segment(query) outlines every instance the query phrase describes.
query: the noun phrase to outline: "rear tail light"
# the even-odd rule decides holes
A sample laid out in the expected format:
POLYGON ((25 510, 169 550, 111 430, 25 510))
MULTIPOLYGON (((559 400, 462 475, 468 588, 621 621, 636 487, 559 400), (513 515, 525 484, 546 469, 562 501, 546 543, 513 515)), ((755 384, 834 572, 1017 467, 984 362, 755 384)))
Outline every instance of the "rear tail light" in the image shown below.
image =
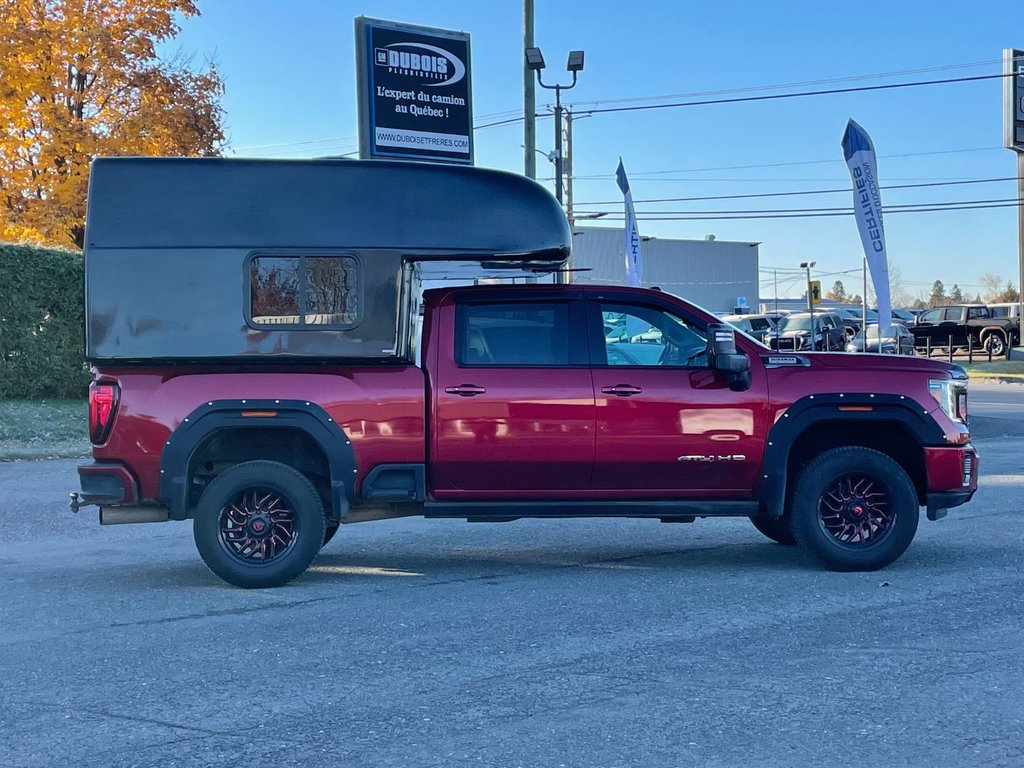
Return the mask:
POLYGON ((971 483, 971 479, 974 466, 974 455, 966 452, 963 457, 963 470, 962 487, 969 487, 971 483))
POLYGON ((95 383, 90 384, 89 397, 89 426, 91 443, 99 445, 105 442, 110 432, 116 413, 119 397, 119 385, 111 383, 95 383))

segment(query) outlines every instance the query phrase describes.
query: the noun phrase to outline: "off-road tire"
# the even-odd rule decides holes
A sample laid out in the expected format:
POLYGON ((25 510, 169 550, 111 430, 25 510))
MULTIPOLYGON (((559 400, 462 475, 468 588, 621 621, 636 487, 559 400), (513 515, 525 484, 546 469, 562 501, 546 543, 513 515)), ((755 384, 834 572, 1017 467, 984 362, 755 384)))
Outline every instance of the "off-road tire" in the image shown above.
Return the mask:
POLYGON ((982 339, 982 346, 986 353, 990 353, 994 357, 1003 357, 1006 352, 1006 341, 1002 334, 998 332, 992 332, 982 339))
POLYGON ((771 540, 782 545, 796 545, 791 528, 791 519, 787 516, 778 517, 762 516, 750 516, 751 522, 758 531, 771 540))
POLYGON ((914 486, 904 469, 889 456, 871 449, 853 446, 830 449, 816 456, 805 465, 797 478, 789 510, 792 520, 792 532, 796 541, 814 561, 830 569, 840 571, 871 571, 885 567, 900 557, 913 540, 919 522, 919 504, 914 486), (859 531, 862 539, 855 541, 850 531, 859 531))
POLYGON ((322 502, 311 481, 290 466, 272 461, 251 461, 236 465, 224 471, 207 486, 199 501, 193 525, 194 539, 200 555, 211 571, 228 583, 243 588, 267 588, 285 585, 305 571, 318 553, 325 539, 326 521, 322 502), (271 541, 271 546, 264 549, 265 562, 245 552, 260 547, 243 543, 253 540, 260 545, 286 526, 288 532, 271 541), (240 527, 235 520, 242 520, 246 523, 240 527), (269 498, 269 511, 263 510, 269 498), (279 541, 287 541, 287 546, 282 546, 279 541))

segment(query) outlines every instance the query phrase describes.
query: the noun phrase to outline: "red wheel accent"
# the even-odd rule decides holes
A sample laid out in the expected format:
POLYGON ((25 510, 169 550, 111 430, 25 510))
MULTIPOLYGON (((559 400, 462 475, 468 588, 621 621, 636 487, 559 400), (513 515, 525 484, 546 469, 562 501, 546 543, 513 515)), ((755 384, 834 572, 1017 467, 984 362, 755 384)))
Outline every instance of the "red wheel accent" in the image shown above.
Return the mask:
POLYGON ((243 490, 228 504, 221 508, 218 519, 218 536, 222 547, 232 557, 248 565, 271 563, 285 554, 293 545, 297 538, 299 526, 298 521, 287 500, 275 491, 263 488, 243 490))
POLYGON ((845 546, 859 548, 876 545, 887 537, 894 528, 896 513, 891 509, 888 489, 877 479, 863 473, 851 473, 839 477, 820 497, 818 503, 818 516, 820 525, 835 541, 845 546))

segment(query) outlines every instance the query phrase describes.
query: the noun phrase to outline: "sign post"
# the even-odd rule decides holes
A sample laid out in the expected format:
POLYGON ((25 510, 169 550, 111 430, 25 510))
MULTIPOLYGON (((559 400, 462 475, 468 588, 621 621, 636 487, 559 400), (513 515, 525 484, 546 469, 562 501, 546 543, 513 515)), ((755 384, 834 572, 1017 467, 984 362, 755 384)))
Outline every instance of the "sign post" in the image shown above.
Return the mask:
MULTIPOLYGON (((1004 146, 1017 154, 1018 208, 1018 250, 1019 268, 1018 283, 1019 305, 1018 326, 1024 331, 1024 250, 1024 51, 1016 49, 1003 49, 1004 98, 1004 146)), ((1018 339, 1018 343, 1024 343, 1023 339, 1018 339)))
POLYGON ((357 59, 360 159, 393 158, 464 164, 474 162, 469 34, 359 17, 355 21, 355 46, 357 59))

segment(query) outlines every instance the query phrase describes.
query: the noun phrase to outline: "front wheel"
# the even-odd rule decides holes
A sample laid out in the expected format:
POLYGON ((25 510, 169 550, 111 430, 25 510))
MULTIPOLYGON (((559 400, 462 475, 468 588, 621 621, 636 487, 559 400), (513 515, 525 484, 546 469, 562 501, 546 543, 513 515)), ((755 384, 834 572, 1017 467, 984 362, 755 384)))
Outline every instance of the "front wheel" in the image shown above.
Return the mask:
POLYGON ((1001 334, 996 332, 989 335, 983 340, 983 344, 985 351, 990 353, 994 357, 1002 357, 1006 351, 1006 344, 1005 340, 1001 334))
POLYGON ((791 502, 792 532, 796 541, 814 560, 831 569, 841 571, 870 571, 885 567, 900 557, 913 540, 918 526, 919 508, 915 488, 903 468, 887 455, 864 447, 842 447, 823 452, 808 463, 798 477, 791 502))
POLYGON ((309 479, 288 465, 270 461, 250 461, 228 468, 211 482, 201 496, 194 521, 194 538, 200 555, 211 571, 230 584, 244 588, 263 588, 281 586, 303 573, 318 553, 325 539, 325 516, 322 501, 309 479))

